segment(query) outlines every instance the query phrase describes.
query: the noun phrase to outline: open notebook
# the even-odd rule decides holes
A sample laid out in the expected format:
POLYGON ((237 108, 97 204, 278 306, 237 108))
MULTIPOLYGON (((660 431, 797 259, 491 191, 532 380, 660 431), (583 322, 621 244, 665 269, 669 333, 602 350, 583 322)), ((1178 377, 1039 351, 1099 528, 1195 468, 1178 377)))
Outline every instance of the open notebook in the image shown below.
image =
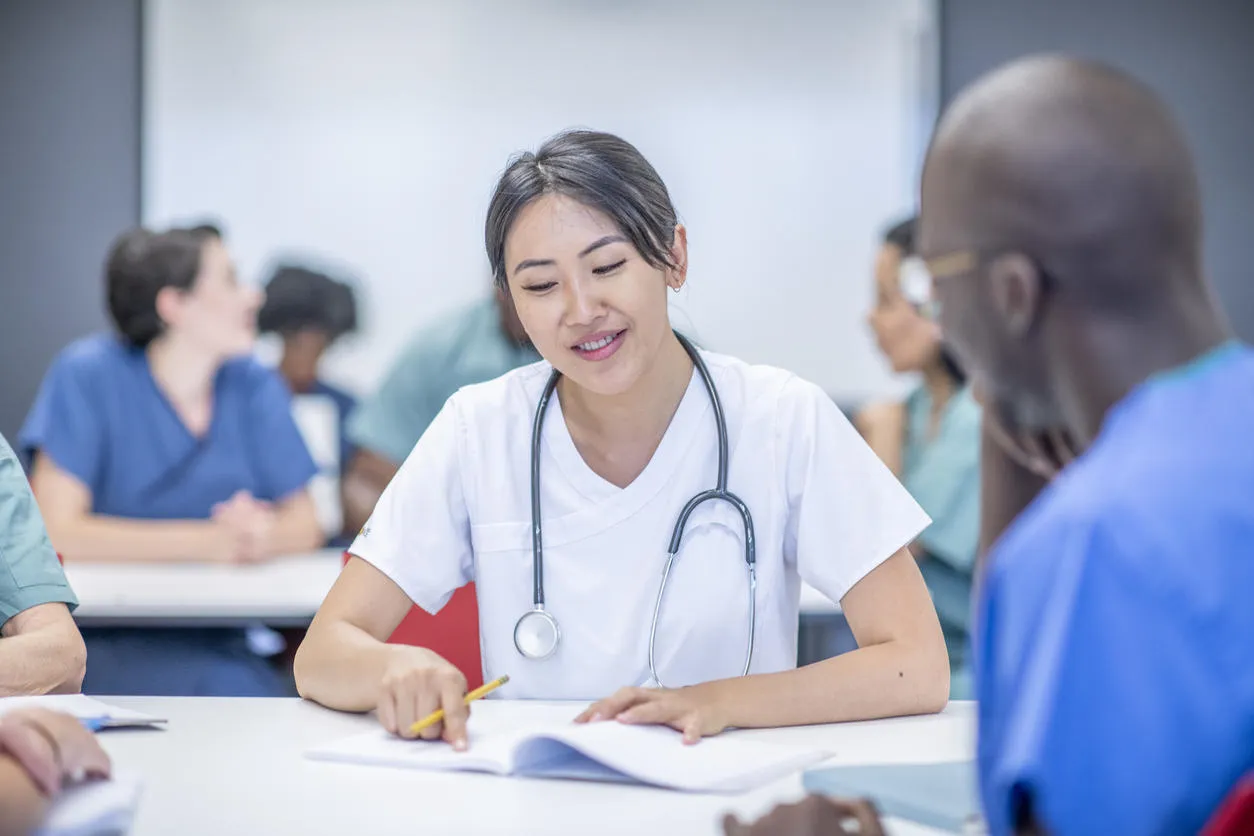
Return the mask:
POLYGON ((470 746, 466 752, 457 752, 442 742, 410 741, 396 738, 381 729, 358 735, 307 752, 308 758, 427 770, 457 770, 541 778, 555 778, 637 783, 691 792, 742 792, 825 759, 829 754, 818 750, 765 743, 729 733, 686 747, 678 733, 666 728, 631 726, 610 721, 581 725, 563 723, 522 730, 485 732, 477 728, 474 716, 470 722, 470 746))

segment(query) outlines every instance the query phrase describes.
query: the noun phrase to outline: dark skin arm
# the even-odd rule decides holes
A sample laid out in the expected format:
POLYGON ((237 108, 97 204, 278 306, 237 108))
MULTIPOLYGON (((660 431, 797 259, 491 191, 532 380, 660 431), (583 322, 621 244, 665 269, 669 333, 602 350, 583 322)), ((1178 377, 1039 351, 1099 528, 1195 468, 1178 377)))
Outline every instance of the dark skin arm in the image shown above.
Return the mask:
POLYGON ((342 478, 342 487, 345 522, 345 532, 351 536, 360 531, 369 518, 383 491, 399 469, 399 464, 369 449, 358 448, 342 478))

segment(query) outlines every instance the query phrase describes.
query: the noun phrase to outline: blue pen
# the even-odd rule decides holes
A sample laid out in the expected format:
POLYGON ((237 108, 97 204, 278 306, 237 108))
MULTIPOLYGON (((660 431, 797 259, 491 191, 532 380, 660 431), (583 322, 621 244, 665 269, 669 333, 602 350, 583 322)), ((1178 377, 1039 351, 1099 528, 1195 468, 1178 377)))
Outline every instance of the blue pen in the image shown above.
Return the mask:
POLYGON ((99 717, 79 718, 82 725, 90 731, 97 732, 106 727, 109 721, 108 717, 103 716, 99 717))

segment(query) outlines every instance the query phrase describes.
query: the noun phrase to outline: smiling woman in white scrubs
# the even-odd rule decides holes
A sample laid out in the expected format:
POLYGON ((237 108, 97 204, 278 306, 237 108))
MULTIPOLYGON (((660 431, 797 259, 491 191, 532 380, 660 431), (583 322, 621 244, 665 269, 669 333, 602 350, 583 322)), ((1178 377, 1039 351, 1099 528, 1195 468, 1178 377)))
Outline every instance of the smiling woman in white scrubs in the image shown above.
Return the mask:
POLYGON ((455 393, 416 445, 351 548, 352 558, 315 618, 295 661, 301 695, 341 710, 376 710, 384 727, 398 733, 437 708, 446 710, 446 723, 422 734, 465 743, 464 676, 429 650, 384 643, 412 604, 436 613, 459 586, 476 581, 485 677, 511 676, 498 696, 592 701, 582 718, 671 725, 692 741, 724 729, 817 723, 937 711, 948 698, 948 663, 937 617, 907 547, 930 521, 819 388, 784 371, 701 351, 724 412, 728 440, 727 486, 750 510, 756 546, 756 584, 750 589, 743 518, 731 503, 704 501, 689 516, 656 622, 653 664, 649 646, 658 592, 675 521, 689 499, 716 486, 720 445, 712 397, 668 319, 667 290, 682 287, 688 268, 687 236, 658 174, 633 146, 609 134, 570 131, 515 159, 501 178, 489 208, 485 240, 496 280, 512 297, 522 324, 544 361, 455 393), (796 670, 799 592, 803 579, 842 604, 860 649, 796 670), (522 654, 514 633, 520 617, 536 608, 531 491, 534 414, 551 377, 557 382, 537 436, 544 610, 560 627, 560 639, 544 659, 522 654), (742 677, 752 617, 754 628, 750 675, 742 677))

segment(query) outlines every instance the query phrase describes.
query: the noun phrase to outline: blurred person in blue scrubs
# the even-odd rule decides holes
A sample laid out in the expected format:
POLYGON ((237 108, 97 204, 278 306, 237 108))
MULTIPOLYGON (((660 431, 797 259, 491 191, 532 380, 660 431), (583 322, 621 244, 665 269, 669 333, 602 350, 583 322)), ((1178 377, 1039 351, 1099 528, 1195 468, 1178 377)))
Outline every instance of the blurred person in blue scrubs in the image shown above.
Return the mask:
POLYGON ((875 263, 876 303, 868 318, 879 347, 895 373, 917 373, 922 380, 903 401, 870 404, 858 413, 854 422, 870 446, 890 468, 933 521, 911 547, 929 589, 945 635, 951 666, 951 699, 970 698, 970 684, 966 661, 972 580, 979 530, 979 462, 981 410, 966 384, 966 377, 941 342, 939 330, 928 314, 929 280, 925 273, 910 270, 915 261, 915 218, 894 225, 886 234, 875 263))
POLYGON ((277 368, 293 394, 294 416, 320 472, 311 486, 321 522, 331 545, 348 546, 348 538, 344 536, 341 476, 355 452, 346 427, 357 402, 352 394, 323 380, 318 369, 325 354, 340 339, 358 329, 356 296, 351 286, 324 273, 299 265, 281 265, 274 270, 265 286, 266 296, 258 316, 259 331, 280 336, 283 350, 277 368))
MULTIPOLYGON (((973 642, 979 737, 976 754, 983 808, 992 834, 1198 834, 1254 763, 1254 559, 1254 443, 1254 350, 1232 338, 1203 273, 1199 188, 1191 154, 1172 116, 1148 87, 1103 65, 1051 56, 1020 60, 987 76, 959 96, 941 120, 924 168, 918 244, 932 274, 945 338, 981 388, 990 456, 981 489, 1004 521, 1016 501, 1024 505, 985 558, 973 642)), ((828 834, 881 832, 867 804, 811 800, 778 810, 749 828, 729 820, 727 833, 828 834)))
MULTIPOLYGON (((289 392, 280 376, 251 359, 261 293, 238 283, 229 255, 218 236, 183 230, 157 233, 139 229, 123 234, 112 247, 105 267, 108 305, 117 333, 89 336, 59 353, 43 382, 20 435, 20 447, 31 463, 33 489, 42 509, 53 545, 68 562, 204 561, 241 564, 316 547, 323 540, 307 486, 316 469, 292 419, 289 392)), ((95 629, 83 630, 90 660, 83 688, 87 693, 183 695, 275 695, 291 692, 258 652, 276 652, 278 647, 261 648, 241 629, 95 629)))
POLYGON ((344 478, 345 529, 355 532, 363 527, 389 482, 450 396, 465 386, 492 380, 514 369, 540 360, 520 323, 509 294, 494 290, 491 296, 418 333, 399 356, 373 396, 364 400, 349 421, 348 433, 355 450, 344 478))

